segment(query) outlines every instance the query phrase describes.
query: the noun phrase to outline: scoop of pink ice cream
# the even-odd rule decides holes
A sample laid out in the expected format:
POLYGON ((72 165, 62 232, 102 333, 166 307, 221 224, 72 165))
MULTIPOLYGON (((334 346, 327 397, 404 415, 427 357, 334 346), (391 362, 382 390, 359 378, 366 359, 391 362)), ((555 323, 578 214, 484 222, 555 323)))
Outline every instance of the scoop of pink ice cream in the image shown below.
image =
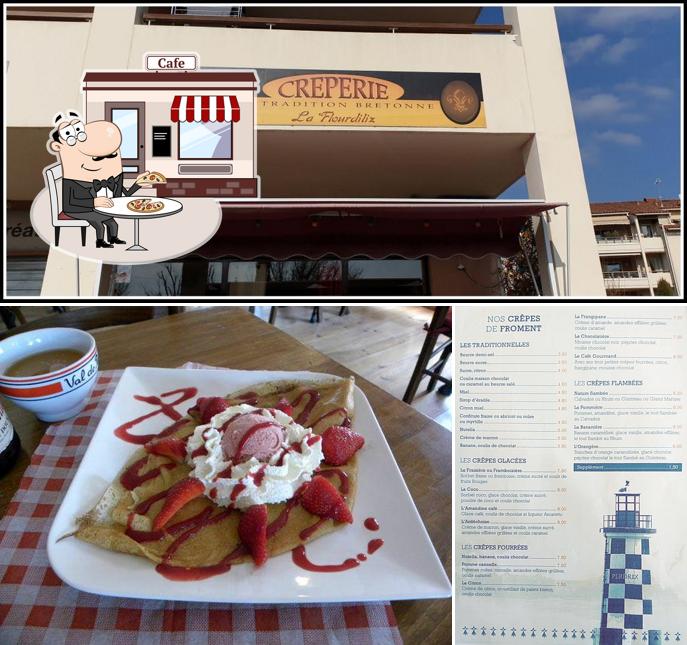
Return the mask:
POLYGON ((284 431, 282 426, 269 416, 264 416, 256 412, 242 414, 227 422, 224 427, 224 432, 221 442, 223 452, 226 459, 238 463, 254 457, 260 461, 267 461, 274 453, 278 451, 284 439, 284 431))

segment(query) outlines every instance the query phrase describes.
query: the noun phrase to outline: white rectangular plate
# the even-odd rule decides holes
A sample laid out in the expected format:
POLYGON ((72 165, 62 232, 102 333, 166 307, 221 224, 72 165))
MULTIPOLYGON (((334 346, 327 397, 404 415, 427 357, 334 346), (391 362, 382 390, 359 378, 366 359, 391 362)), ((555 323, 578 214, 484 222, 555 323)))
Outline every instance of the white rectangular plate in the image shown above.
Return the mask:
MULTIPOLYGON (((354 523, 316 540, 307 546, 308 559, 318 564, 336 564, 367 551, 368 542, 379 537, 385 544, 358 567, 339 573, 314 573, 295 566, 289 552, 271 559, 259 569, 252 564, 236 565, 227 573, 201 581, 187 582, 170 581, 157 573, 153 563, 143 558, 109 551, 71 537, 57 542, 58 538, 74 530, 76 518, 90 510, 138 446, 123 441, 114 436, 113 429, 125 422, 153 411, 149 404, 134 399, 134 395, 158 395, 191 385, 198 389, 198 396, 225 396, 232 392, 264 381, 291 378, 320 378, 324 376, 308 372, 286 372, 164 369, 131 367, 126 369, 95 433, 51 527, 47 547, 50 564, 62 580, 76 588, 90 593, 137 598, 240 603, 284 603, 369 601, 447 597, 451 595, 451 586, 368 401, 360 389, 356 387, 354 429, 365 437, 365 447, 359 454, 358 491, 353 511, 354 523), (367 517, 375 517, 381 528, 370 532, 362 525, 367 517)), ((159 413, 138 426, 131 432, 145 434, 159 432, 172 421, 159 413)), ((192 399, 178 407, 183 414, 193 403, 192 399)), ((451 512, 446 508, 446 522, 451 523, 451 512)))

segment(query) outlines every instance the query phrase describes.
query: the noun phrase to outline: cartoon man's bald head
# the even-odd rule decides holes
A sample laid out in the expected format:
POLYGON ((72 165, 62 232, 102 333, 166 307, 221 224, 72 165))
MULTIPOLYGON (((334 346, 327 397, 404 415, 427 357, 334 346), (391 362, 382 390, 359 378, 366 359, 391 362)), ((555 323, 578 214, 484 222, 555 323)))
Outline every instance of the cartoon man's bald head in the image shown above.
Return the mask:
POLYGON ((47 143, 48 150, 59 158, 62 168, 63 178, 91 181, 121 174, 122 166, 119 150, 122 140, 121 130, 114 123, 107 121, 94 121, 84 125, 79 116, 62 120, 47 143))

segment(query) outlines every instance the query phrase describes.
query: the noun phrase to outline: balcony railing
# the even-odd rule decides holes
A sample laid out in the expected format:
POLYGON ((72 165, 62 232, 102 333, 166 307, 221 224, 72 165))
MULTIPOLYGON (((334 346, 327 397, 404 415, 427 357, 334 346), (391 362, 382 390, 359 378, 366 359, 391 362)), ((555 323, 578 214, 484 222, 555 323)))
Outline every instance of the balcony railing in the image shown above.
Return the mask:
MULTIPOLYGON (((616 515, 605 515, 603 518, 603 528, 628 528, 626 529, 636 528, 648 529, 652 528, 652 515, 637 515, 633 518, 629 518, 630 520, 634 520, 630 526, 625 525, 625 522, 621 525, 616 525, 616 515)), ((626 516, 625 521, 629 520, 626 516)))
POLYGON ((307 30, 370 32, 441 33, 466 34, 506 34, 512 32, 512 24, 486 24, 443 22, 420 22, 380 20, 355 20, 327 18, 303 18, 256 16, 246 16, 241 6, 221 7, 190 6, 148 7, 143 16, 143 21, 149 24, 172 24, 192 26, 235 27, 248 28, 275 28, 307 30))
POLYGON ((620 279, 645 278, 647 277, 645 271, 612 271, 610 272, 604 271, 603 274, 604 279, 620 279))
POLYGON ((635 243, 638 241, 638 237, 636 235, 626 236, 621 236, 605 237, 600 235, 596 235, 597 243, 604 244, 626 244, 635 243))
POLYGON ((191 5, 187 6, 175 6, 171 7, 171 15, 189 15, 212 16, 217 16, 240 17, 243 15, 243 10, 242 6, 200 6, 191 5))

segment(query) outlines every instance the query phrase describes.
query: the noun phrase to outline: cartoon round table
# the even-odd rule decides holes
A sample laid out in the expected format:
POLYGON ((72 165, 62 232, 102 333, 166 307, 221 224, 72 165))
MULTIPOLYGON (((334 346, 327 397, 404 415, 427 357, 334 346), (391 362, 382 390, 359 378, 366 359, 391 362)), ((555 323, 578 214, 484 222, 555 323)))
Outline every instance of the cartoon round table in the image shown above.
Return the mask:
POLYGON ((128 251, 145 251, 149 250, 139 244, 139 223, 141 219, 145 220, 166 217, 179 212, 183 209, 183 205, 179 202, 172 199, 157 197, 153 200, 162 202, 165 206, 162 210, 152 213, 141 213, 130 210, 126 205, 133 199, 130 197, 116 197, 111 199, 114 203, 112 207, 94 207, 95 211, 115 218, 134 219, 134 244, 126 249, 128 251))

